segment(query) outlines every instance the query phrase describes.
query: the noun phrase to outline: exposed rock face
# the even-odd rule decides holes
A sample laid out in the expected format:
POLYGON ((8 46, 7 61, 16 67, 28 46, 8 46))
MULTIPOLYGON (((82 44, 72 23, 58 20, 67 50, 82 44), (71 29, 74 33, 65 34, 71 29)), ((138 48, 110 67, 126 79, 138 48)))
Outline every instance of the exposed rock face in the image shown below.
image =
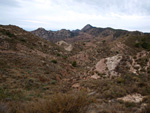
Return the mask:
POLYGON ((55 41, 63 40, 64 39, 73 37, 75 33, 74 33, 69 30, 61 29, 63 30, 55 31, 48 31, 42 28, 38 28, 37 30, 31 32, 34 34, 40 37, 48 40, 56 42, 55 41))
POLYGON ((88 24, 80 30, 77 29, 77 30, 70 31, 70 30, 63 29, 58 31, 54 31, 46 30, 43 28, 39 28, 36 30, 32 31, 33 34, 45 39, 55 42, 62 40, 68 41, 79 40, 85 41, 89 40, 88 37, 92 37, 92 39, 97 37, 98 38, 103 38, 109 36, 110 40, 114 40, 119 37, 126 35, 126 33, 130 33, 128 31, 122 30, 117 30, 110 28, 100 28, 94 27, 89 24, 88 24))
POLYGON ((80 84, 78 83, 76 83, 72 85, 72 88, 80 88, 80 84))
POLYGON ((53 37, 54 33, 53 31, 48 31, 43 28, 39 28, 36 30, 31 32, 34 34, 45 39, 49 39, 49 37, 53 37))
POLYGON ((97 63, 95 67, 97 69, 94 69, 100 73, 105 73, 106 75, 111 74, 109 75, 114 76, 118 74, 115 70, 122 58, 122 56, 121 55, 117 55, 115 56, 102 59, 97 63))
POLYGON ((72 51, 73 47, 72 45, 67 43, 68 42, 62 41, 60 41, 56 43, 58 46, 62 46, 66 51, 72 51))
POLYGON ((109 71, 111 75, 115 74, 115 71, 114 71, 117 66, 121 60, 122 58, 122 56, 118 55, 115 56, 106 58, 106 65, 108 69, 108 71, 109 71))
POLYGON ((99 76, 95 74, 96 75, 91 76, 91 78, 95 79, 99 79, 101 77, 99 76))
POLYGON ((69 30, 62 29, 62 30, 55 32, 54 35, 56 38, 71 38, 73 35, 73 33, 69 30))
POLYGON ((150 58, 149 60, 150 53, 148 52, 143 51, 138 53, 137 52, 137 56, 136 54, 135 57, 128 55, 118 55, 120 54, 111 57, 103 58, 95 65, 94 72, 99 72, 97 73, 103 74, 107 76, 118 76, 122 73, 125 73, 125 70, 128 69, 128 72, 132 73, 137 75, 139 72, 147 71, 146 72, 149 70, 150 62, 150 58))
POLYGON ((106 59, 104 58, 105 59, 101 59, 96 65, 96 71, 98 71, 100 73, 104 73, 106 69, 106 64, 105 63, 106 59))
POLYGON ((81 31, 84 32, 88 31, 89 30, 94 27, 89 24, 87 24, 84 28, 83 27, 81 31))
POLYGON ((123 100, 121 101, 128 102, 139 103, 143 100, 143 96, 140 94, 131 94, 133 95, 128 95, 124 97, 120 98, 117 99, 119 100, 123 100))

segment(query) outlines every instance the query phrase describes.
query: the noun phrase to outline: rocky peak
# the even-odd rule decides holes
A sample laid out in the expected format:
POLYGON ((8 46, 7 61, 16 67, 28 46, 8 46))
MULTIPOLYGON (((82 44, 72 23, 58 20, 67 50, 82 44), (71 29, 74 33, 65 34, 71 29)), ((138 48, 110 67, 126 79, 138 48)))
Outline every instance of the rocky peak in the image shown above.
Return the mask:
POLYGON ((94 27, 89 24, 88 24, 84 27, 83 27, 81 31, 85 32, 86 31, 94 27))
POLYGON ((36 30, 39 31, 47 31, 42 27, 40 27, 36 30))
POLYGON ((64 38, 68 38, 72 36, 72 34, 70 30, 62 29, 61 30, 56 32, 56 37, 59 38, 63 37, 64 38))

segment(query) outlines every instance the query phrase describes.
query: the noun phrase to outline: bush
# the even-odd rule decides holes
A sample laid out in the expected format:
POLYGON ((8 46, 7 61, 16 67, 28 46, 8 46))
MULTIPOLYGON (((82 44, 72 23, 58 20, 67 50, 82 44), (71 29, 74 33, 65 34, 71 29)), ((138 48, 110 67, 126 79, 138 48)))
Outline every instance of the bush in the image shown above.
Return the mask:
POLYGON ((13 103, 13 102, 6 104, 6 103, 2 106, 6 106, 2 110, 0 105, 0 111, 4 111, 6 113, 81 113, 85 112, 85 110, 86 106, 94 102, 94 99, 89 97, 88 97, 86 92, 73 92, 75 93, 70 93, 64 94, 60 93, 55 95, 51 97, 41 101, 21 103, 17 102, 13 103))
POLYGON ((118 79, 117 77, 117 83, 120 84, 124 84, 125 80, 123 78, 119 77, 118 79))
POLYGON ((69 58, 67 56, 63 56, 64 60, 65 59, 69 58))
POLYGON ((136 43, 135 46, 135 47, 139 48, 140 47, 140 43, 136 43))
POLYGON ((57 61, 55 60, 50 61, 55 64, 57 64, 57 61))
POLYGON ((145 42, 144 42, 141 44, 142 48, 146 49, 150 49, 150 44, 149 44, 145 42))
POLYGON ((77 65, 76 61, 73 61, 72 66, 74 67, 78 66, 77 65))
POLYGON ((14 37, 16 36, 8 31, 6 31, 6 35, 10 37, 14 37))
POLYGON ((25 43, 27 41, 25 39, 21 38, 20 41, 25 43))
POLYGON ((58 53, 57 56, 61 56, 62 55, 58 53))
POLYGON ((106 41, 107 40, 103 40, 102 43, 104 44, 106 41))
POLYGON ((56 84, 56 80, 52 80, 51 82, 52 84, 56 84))

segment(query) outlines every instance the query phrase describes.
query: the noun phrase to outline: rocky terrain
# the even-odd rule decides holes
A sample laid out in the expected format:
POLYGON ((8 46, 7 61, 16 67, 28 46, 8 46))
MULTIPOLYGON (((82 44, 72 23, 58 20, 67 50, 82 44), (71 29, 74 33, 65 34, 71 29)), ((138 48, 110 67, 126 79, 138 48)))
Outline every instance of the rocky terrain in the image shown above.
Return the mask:
POLYGON ((70 38, 78 34, 78 31, 72 31, 72 32, 69 30, 61 29, 63 30, 55 31, 49 31, 51 30, 48 31, 43 28, 39 28, 36 30, 31 32, 34 34, 45 39, 55 42, 58 41, 68 38, 70 38))
POLYGON ((81 113, 150 113, 150 38, 150 34, 136 31, 132 32, 124 30, 118 30, 110 28, 97 28, 88 24, 83 29, 71 31, 65 29, 58 31, 48 31, 43 28, 39 28, 33 32, 28 32, 16 26, 8 25, 10 26, 0 26, 0 99, 0 112, 5 113, 81 113))

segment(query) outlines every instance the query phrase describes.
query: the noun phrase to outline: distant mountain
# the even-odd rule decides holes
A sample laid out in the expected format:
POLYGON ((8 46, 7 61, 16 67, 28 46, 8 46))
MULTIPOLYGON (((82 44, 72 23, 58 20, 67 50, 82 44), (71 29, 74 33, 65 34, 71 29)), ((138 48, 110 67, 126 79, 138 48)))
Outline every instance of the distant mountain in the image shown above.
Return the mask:
POLYGON ((78 35, 78 30, 76 31, 71 32, 70 30, 60 29, 62 30, 56 31, 48 31, 42 28, 38 28, 37 30, 32 31, 33 35, 34 33, 35 35, 48 40, 54 41, 54 42, 62 40, 68 38, 70 38, 76 35, 77 33, 78 35))
POLYGON ((124 35, 129 33, 131 33, 125 30, 117 30, 110 28, 101 28, 93 27, 92 25, 88 24, 80 30, 79 29, 71 31, 69 30, 63 29, 58 31, 54 31, 48 30, 50 31, 43 29, 45 28, 38 28, 38 29, 31 32, 33 34, 42 38, 55 42, 63 40, 76 40, 76 39, 78 40, 79 36, 81 40, 81 37, 86 40, 86 36, 88 40, 89 34, 91 38, 92 37, 104 37, 109 35, 113 35, 113 38, 116 38, 122 35, 124 35), (88 34, 88 38, 87 36, 88 34))
POLYGON ((80 30, 83 32, 85 32, 91 29, 91 28, 95 28, 89 24, 88 24, 80 30))

